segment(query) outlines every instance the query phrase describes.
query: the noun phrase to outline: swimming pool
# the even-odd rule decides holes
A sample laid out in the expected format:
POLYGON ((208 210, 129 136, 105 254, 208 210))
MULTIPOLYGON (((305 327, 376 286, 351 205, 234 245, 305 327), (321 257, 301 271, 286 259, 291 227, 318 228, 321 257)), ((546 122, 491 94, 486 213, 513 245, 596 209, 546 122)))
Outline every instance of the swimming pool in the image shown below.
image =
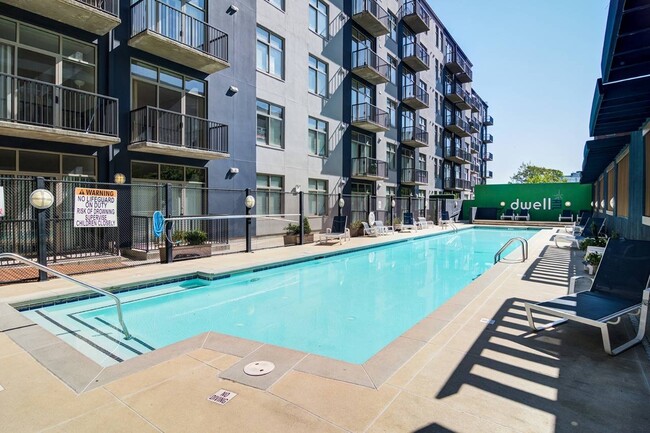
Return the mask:
POLYGON ((216 277, 212 280, 197 278, 120 293, 125 320, 134 339, 122 340, 114 305, 103 296, 24 311, 25 315, 60 337, 102 365, 109 365, 208 331, 212 331, 320 355, 352 363, 361 364, 433 311, 493 265, 494 253, 509 239, 516 236, 530 239, 538 230, 474 228, 403 241, 298 263, 216 277))

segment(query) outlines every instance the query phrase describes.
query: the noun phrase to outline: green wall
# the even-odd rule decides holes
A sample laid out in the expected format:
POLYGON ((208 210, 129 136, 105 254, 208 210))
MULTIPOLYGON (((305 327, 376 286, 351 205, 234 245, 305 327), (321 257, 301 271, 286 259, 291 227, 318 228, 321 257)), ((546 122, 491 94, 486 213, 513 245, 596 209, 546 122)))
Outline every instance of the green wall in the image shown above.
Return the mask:
POLYGON ((591 185, 584 185, 577 183, 545 183, 543 184, 516 184, 476 185, 475 190, 475 199, 463 201, 463 219, 469 219, 471 207, 499 208, 499 216, 506 208, 513 208, 517 214, 524 207, 529 207, 529 212, 533 221, 558 221, 558 217, 562 210, 567 208, 572 210, 575 215, 581 210, 591 209, 591 185), (505 202, 505 207, 500 206, 500 202, 505 202), (566 202, 570 202, 570 206, 565 206, 566 202))

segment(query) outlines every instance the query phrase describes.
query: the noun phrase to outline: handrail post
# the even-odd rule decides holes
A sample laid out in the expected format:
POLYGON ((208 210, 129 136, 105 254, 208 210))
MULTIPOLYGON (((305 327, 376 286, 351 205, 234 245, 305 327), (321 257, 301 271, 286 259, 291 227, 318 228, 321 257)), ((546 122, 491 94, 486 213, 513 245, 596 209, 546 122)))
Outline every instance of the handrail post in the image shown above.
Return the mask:
POLYGON ((300 190, 299 195, 299 207, 300 219, 299 223, 300 229, 300 245, 304 245, 304 192, 300 190))
MULTIPOLYGON (((247 216, 245 223, 245 252, 252 252, 251 238, 250 229, 251 222, 251 218, 247 216)), ((245 215, 250 215, 251 209, 245 206, 245 215)), ((245 192, 245 197, 248 197, 250 194, 250 189, 246 187, 245 192)))
MULTIPOLYGON (((166 257, 166 263, 173 263, 173 244, 172 239, 173 235, 172 230, 172 223, 165 221, 165 235, 166 257)), ((165 207, 166 207, 165 216, 166 219, 172 217, 172 210, 173 206, 172 199, 172 185, 169 183, 167 183, 165 189, 165 200, 166 198, 165 207)))
MULTIPOLYGON (((37 222, 36 231, 38 246, 38 263, 43 266, 47 266, 47 241, 46 218, 46 209, 35 209, 37 222)), ((45 179, 40 176, 36 178, 36 189, 45 189, 45 179)), ((48 277, 47 273, 41 269, 39 269, 39 281, 47 281, 48 277)))

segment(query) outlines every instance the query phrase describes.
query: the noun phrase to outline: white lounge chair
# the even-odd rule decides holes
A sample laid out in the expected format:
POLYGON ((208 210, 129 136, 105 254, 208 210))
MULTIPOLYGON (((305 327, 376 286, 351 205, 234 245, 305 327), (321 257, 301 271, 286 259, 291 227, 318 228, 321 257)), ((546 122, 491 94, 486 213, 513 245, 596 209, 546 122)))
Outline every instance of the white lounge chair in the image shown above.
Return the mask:
POLYGON ((558 243, 558 241, 567 242, 571 245, 568 246, 578 248, 581 241, 587 238, 596 236, 597 235, 602 237, 606 222, 605 218, 589 218, 585 223, 585 227, 579 235, 574 235, 556 234, 554 238, 554 242, 556 247, 560 248, 561 247, 558 243), (592 230, 592 225, 595 224, 597 228, 596 235, 592 230))
POLYGON ((362 222, 363 228, 363 235, 366 236, 371 236, 376 237, 379 233, 379 232, 376 227, 371 227, 368 223, 364 222, 362 222))
POLYGON ((333 240, 338 240, 341 245, 344 240, 350 240, 351 238, 350 230, 347 227, 347 216, 334 216, 332 224, 332 228, 327 228, 325 233, 321 233, 319 239, 319 243, 326 242, 333 240))
POLYGON ((431 228, 435 226, 434 222, 432 221, 427 221, 425 217, 418 217, 418 221, 416 223, 417 226, 422 229, 431 228))
POLYGON ((376 220, 375 225, 380 235, 395 234, 395 231, 393 226, 385 226, 382 221, 376 220))

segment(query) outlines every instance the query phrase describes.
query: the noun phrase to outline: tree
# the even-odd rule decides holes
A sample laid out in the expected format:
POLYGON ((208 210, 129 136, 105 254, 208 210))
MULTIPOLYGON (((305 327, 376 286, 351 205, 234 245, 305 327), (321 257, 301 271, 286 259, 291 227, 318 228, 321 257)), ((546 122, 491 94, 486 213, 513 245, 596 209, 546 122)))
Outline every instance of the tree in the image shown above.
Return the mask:
POLYGON ((511 181, 508 183, 515 183, 519 184, 526 183, 562 183, 566 182, 563 176, 563 172, 559 170, 535 166, 530 163, 522 163, 517 172, 511 177, 511 181))

